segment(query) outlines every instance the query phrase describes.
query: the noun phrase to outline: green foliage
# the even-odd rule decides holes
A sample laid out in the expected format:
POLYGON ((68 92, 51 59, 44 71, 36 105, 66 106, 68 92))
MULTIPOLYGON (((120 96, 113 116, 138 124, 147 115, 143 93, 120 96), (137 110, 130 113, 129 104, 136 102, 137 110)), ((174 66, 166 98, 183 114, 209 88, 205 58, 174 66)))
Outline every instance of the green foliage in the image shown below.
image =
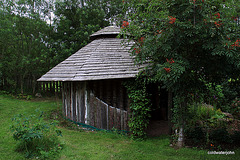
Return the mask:
POLYGON ((61 1, 49 0, 35 0, 19 1, 5 0, 0 2, 0 56, 1 60, 0 69, 0 89, 7 90, 15 94, 22 93, 32 93, 37 90, 36 80, 50 69, 65 59, 90 42, 89 36, 98 30, 110 24, 110 21, 114 20, 117 13, 118 15, 121 11, 122 0, 96 0, 92 1, 86 0, 65 0, 61 1))
POLYGON ((32 99, 32 95, 20 94, 19 93, 16 97, 19 99, 31 100, 32 99))
POLYGON ((191 106, 189 106, 189 112, 188 112, 190 119, 189 117, 188 124, 192 126, 191 127, 195 125, 200 125, 201 127, 212 128, 224 127, 225 120, 224 122, 223 119, 225 116, 221 111, 220 109, 217 110, 212 106, 205 104, 195 104, 191 106))
POLYGON ((232 101, 231 108, 230 113, 231 113, 235 116, 236 116, 237 119, 240 119, 240 98, 236 98, 232 101))
POLYGON ((220 109, 216 109, 212 106, 204 104, 194 104, 190 106, 189 105, 189 109, 187 113, 188 115, 188 119, 186 120, 185 131, 187 139, 194 145, 208 147, 212 144, 224 147, 229 147, 225 144, 236 146, 238 145, 237 140, 236 141, 234 140, 236 136, 239 133, 232 133, 228 132, 227 127, 228 129, 229 122, 232 119, 229 119, 222 113, 220 109))
POLYGON ((60 130, 56 128, 56 124, 54 123, 48 123, 43 120, 43 112, 39 113, 39 115, 35 115, 25 116, 21 114, 19 114, 12 118, 13 123, 11 126, 11 130, 13 133, 13 138, 17 141, 19 142, 16 151, 24 153, 26 158, 32 158, 34 157, 42 159, 50 158, 54 158, 60 151, 62 149, 62 145, 59 140, 57 136, 61 136, 61 132, 60 130))
POLYGON ((1 13, 0 14, 0 23, 1 27, 0 34, 0 42, 1 50, 0 54, 1 58, 1 65, 0 69, 2 74, 2 83, 0 84, 1 88, 9 91, 17 93, 21 92, 21 93, 25 92, 26 84, 23 82, 27 79, 33 80, 32 91, 37 87, 34 85, 36 80, 49 66, 48 55, 50 34, 52 33, 52 27, 46 23, 46 18, 49 14, 49 10, 46 0, 26 1, 16 1, 4 0, 0 6, 1 13))
POLYGON ((151 106, 148 94, 146 90, 146 82, 143 80, 139 78, 138 78, 134 80, 130 80, 126 82, 124 82, 124 86, 127 88, 128 96, 130 99, 130 109, 132 113, 132 114, 131 118, 129 122, 129 126, 132 132, 133 138, 137 138, 140 139, 145 138, 146 134, 146 129, 149 123, 150 116, 151 106))
MULTIPOLYGON (((127 14, 121 20, 130 22, 122 25, 122 32, 123 36, 135 42, 135 44, 132 48, 132 54, 135 58, 136 63, 144 63, 149 65, 145 69, 146 76, 152 80, 163 84, 168 91, 172 91, 175 97, 175 101, 173 111, 173 120, 179 128, 185 124, 187 107, 191 103, 192 99, 191 94, 193 94, 195 99, 196 93, 201 97, 200 101, 205 101, 214 105, 220 106, 223 101, 224 95, 222 86, 220 84, 230 78, 238 79, 240 70, 240 58, 239 53, 240 49, 239 42, 239 12, 240 2, 236 0, 230 1, 215 0, 207 1, 190 1, 180 0, 176 1, 168 0, 161 1, 157 0, 148 1, 144 0, 134 0, 126 2, 124 6, 127 14)), ((209 121, 207 124, 211 124, 209 121)))
POLYGON ((207 89, 207 93, 205 95, 206 99, 205 97, 206 100, 204 101, 207 102, 209 104, 211 104, 215 106, 218 106, 222 104, 225 97, 224 96, 223 91, 223 87, 220 85, 215 85, 211 83, 207 83, 209 84, 205 84, 207 89))
POLYGON ((238 38, 239 33, 238 24, 232 20, 232 16, 235 15, 238 5, 232 5, 236 8, 226 8, 225 5, 231 5, 230 2, 222 2, 218 4, 217 1, 196 2, 196 4, 190 1, 159 1, 155 0, 150 2, 146 1, 136 1, 127 2, 125 8, 135 8, 127 15, 130 22, 129 27, 123 27, 125 33, 131 35, 130 39, 134 40, 136 44, 132 49, 132 54, 136 56, 136 61, 141 63, 147 61, 150 65, 146 69, 149 75, 156 80, 164 83, 165 87, 177 93, 185 90, 189 91, 199 89, 204 85, 200 79, 204 79, 207 83, 221 81, 223 77, 236 77, 236 70, 239 70, 239 47, 231 46, 238 38), (231 38, 231 42, 226 47, 227 37, 231 38), (220 27, 214 23, 219 21, 223 22, 220 27), (137 47, 141 52, 136 52, 137 47), (231 17, 228 13, 232 13, 231 17), (216 15, 220 14, 220 18, 216 15))

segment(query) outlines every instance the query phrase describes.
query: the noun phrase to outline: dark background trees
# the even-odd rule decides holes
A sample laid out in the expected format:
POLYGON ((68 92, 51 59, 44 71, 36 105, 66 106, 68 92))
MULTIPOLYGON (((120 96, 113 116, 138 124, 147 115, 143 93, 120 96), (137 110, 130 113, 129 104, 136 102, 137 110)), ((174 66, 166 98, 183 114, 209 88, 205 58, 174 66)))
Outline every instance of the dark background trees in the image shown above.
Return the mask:
POLYGON ((0 84, 0 88, 15 93, 34 93, 36 90, 36 80, 43 74, 60 62, 84 46, 90 41, 89 36, 93 33, 102 28, 111 24, 115 21, 116 15, 121 12, 120 7, 122 5, 122 1, 106 0, 64 0, 60 1, 50 0, 21 0, 17 1, 5 0, 0 2, 0 84))

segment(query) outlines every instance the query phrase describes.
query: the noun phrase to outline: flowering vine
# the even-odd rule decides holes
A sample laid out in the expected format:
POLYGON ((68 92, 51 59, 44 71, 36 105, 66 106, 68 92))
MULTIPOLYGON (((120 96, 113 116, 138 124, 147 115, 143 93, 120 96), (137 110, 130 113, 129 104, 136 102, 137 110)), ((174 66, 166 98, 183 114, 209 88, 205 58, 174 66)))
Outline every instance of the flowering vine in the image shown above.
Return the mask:
POLYGON ((133 49, 137 55, 138 54, 140 53, 140 48, 135 48, 133 49))
POLYGON ((166 59, 168 63, 172 64, 173 63, 175 62, 172 57, 170 60, 166 59))
POLYGON ((171 16, 169 16, 169 21, 170 19, 169 23, 172 24, 174 24, 176 20, 177 19, 171 16))
POLYGON ((164 68, 164 69, 168 74, 171 70, 171 68, 164 68))
POLYGON ((123 21, 122 26, 121 28, 128 27, 129 26, 129 22, 125 21, 123 21))

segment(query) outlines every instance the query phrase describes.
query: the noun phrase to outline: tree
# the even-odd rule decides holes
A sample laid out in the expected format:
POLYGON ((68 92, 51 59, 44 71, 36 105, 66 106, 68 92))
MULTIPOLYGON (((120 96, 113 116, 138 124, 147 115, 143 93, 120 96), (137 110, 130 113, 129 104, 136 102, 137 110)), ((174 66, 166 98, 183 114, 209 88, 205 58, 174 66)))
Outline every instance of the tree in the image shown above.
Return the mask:
POLYGON ((56 42, 55 51, 55 58, 56 62, 61 61, 68 57, 89 43, 90 39, 90 35, 102 28, 107 26, 110 24, 110 20, 114 20, 114 16, 119 13, 118 7, 121 1, 107 0, 82 1, 78 0, 63 0, 65 1, 60 1, 55 4, 55 9, 54 13, 56 17, 55 16, 55 21, 54 26, 55 24, 56 33, 54 36, 54 41, 56 42))
MULTIPOLYGON (((132 53, 135 57, 136 63, 148 63, 148 67, 141 74, 148 76, 150 80, 160 82, 170 91, 174 92, 175 100, 175 105, 178 117, 176 121, 181 132, 184 125, 184 114, 187 109, 187 104, 190 102, 189 95, 196 92, 204 92, 205 84, 210 82, 217 83, 230 78, 239 78, 240 64, 240 47, 239 43, 240 41, 239 32, 240 34, 239 16, 240 2, 236 0, 189 0, 191 1, 180 0, 176 1, 168 0, 161 1, 155 0, 148 1, 144 0, 135 0, 131 1, 125 1, 125 8, 127 16, 123 17, 124 22, 122 25, 124 35, 137 43, 132 49, 132 53)), ((183 144, 179 143, 180 147, 183 144)))
POLYGON ((58 0, 20 0, 16 1, 8 0, 4 0, 0 2, 0 56, 1 60, 0 67, 0 85, 2 89, 17 93, 26 91, 26 87, 29 88, 29 85, 27 81, 31 81, 32 88, 32 93, 35 93, 36 83, 36 79, 60 62, 84 46, 90 41, 89 36, 98 30, 114 22, 117 14, 121 13, 120 6, 123 4, 121 0, 70 0, 56 1, 58 0))
POLYGON ((2 66, 1 64, 2 80, 2 86, 14 92, 16 92, 19 88, 23 95, 24 89, 24 84, 26 81, 26 79, 32 81, 32 90, 34 94, 35 89, 36 79, 44 72, 42 72, 47 65, 45 60, 46 58, 48 47, 49 32, 51 32, 51 28, 44 19, 48 13, 47 2, 42 0, 20 1, 12 1, 6 0, 1 3, 1 11, 2 11, 0 24, 2 27, 0 32, 1 36, 0 42, 1 44, 1 58, 2 66))

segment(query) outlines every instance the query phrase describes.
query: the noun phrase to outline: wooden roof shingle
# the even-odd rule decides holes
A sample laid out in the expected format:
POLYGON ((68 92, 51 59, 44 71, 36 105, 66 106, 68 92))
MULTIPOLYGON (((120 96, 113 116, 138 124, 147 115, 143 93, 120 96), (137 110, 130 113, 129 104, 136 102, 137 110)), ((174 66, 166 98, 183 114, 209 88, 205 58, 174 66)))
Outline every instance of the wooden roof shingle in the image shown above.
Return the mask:
MULTIPOLYGON (((115 38, 110 38, 104 37, 106 38, 99 38, 94 40, 90 43, 53 68, 39 79, 37 81, 81 81, 96 80, 109 79, 126 78, 130 78, 134 77, 138 74, 140 67, 134 64, 134 60, 129 51, 133 44, 133 42, 128 43, 125 39, 115 38), (123 45, 123 41, 124 42, 129 44, 127 45, 123 45)), ((117 34, 120 32, 120 28, 110 26, 103 29, 90 36, 108 35, 111 34, 117 34)))

